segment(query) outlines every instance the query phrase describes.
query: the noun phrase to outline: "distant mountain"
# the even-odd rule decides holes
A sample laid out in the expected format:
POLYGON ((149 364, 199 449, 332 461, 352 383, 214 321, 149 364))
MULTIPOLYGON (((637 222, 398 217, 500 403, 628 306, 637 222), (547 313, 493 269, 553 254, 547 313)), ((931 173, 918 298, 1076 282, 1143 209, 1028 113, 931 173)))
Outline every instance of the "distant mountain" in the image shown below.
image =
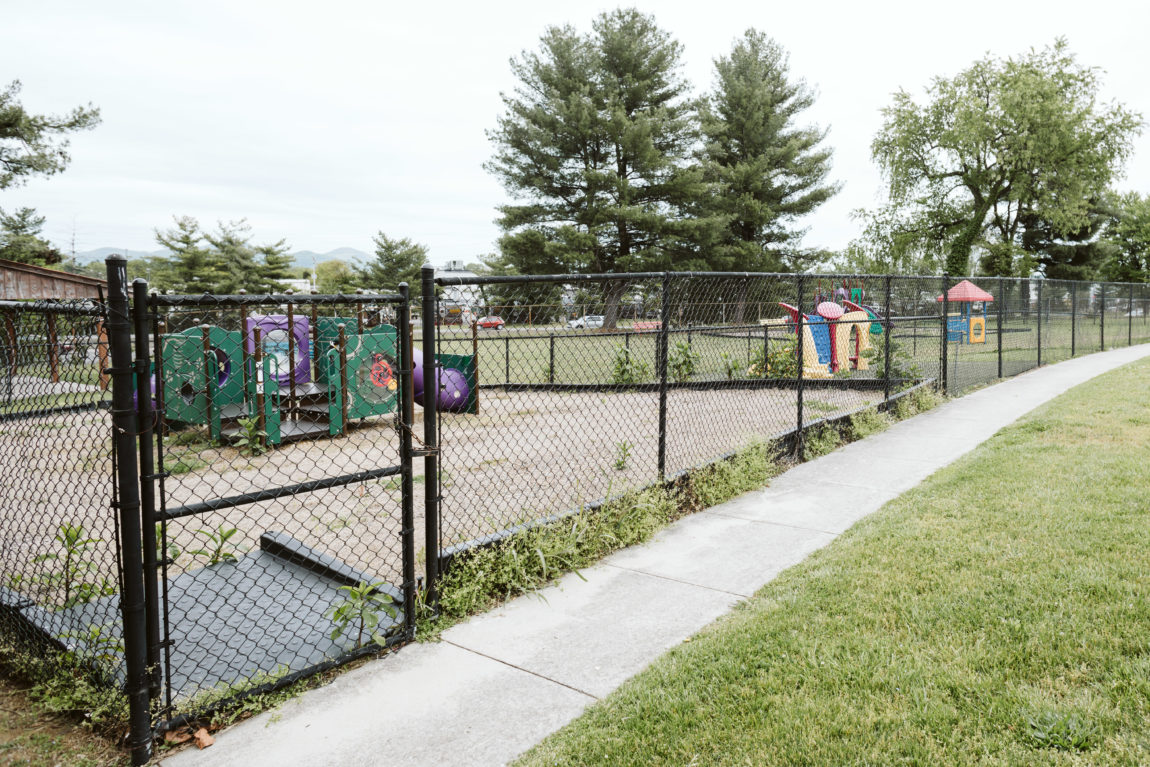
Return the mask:
POLYGON ((166 250, 160 250, 148 252, 122 248, 108 247, 104 247, 91 250, 76 253, 76 261, 81 264, 103 261, 108 256, 114 254, 120 254, 125 256, 130 259, 134 259, 158 256, 167 256, 170 252, 166 250))
MULTIPOLYGON (((354 261, 365 262, 371 259, 373 255, 351 247, 341 247, 324 253, 319 253, 308 250, 297 251, 290 254, 293 260, 294 265, 309 268, 324 261, 335 259, 346 261, 354 261)), ((169 251, 163 249, 152 251, 141 251, 121 248, 107 247, 103 247, 76 253, 76 261, 80 264, 85 264, 103 261, 108 255, 121 254, 130 259, 153 257, 165 257, 170 255, 169 251)))

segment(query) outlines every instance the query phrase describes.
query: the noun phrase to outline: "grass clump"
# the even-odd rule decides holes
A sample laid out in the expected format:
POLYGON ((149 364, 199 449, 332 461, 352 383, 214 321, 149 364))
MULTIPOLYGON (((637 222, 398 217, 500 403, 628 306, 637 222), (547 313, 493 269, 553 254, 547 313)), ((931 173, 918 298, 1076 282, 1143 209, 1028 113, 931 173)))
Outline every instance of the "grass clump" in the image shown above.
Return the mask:
MULTIPOLYGON (((1150 424, 1129 414, 1150 412, 1150 359, 1086 383, 1041 408, 850 529, 841 538, 783 574, 730 614, 671 652, 519 760, 520 767, 604 764, 1006 765, 1146 765, 1150 738, 1148 667, 1150 540, 1150 466, 1135 445, 1150 445, 1150 424)), ((924 406, 935 398, 907 396, 911 406, 924 406)))
POLYGON ((558 522, 528 529, 489 547, 473 549, 457 556, 450 569, 440 580, 440 612, 448 619, 458 619, 538 587, 569 571, 576 571, 597 561, 610 552, 645 541, 657 530, 677 516, 677 508, 670 493, 659 488, 626 495, 595 510, 584 510, 558 522))

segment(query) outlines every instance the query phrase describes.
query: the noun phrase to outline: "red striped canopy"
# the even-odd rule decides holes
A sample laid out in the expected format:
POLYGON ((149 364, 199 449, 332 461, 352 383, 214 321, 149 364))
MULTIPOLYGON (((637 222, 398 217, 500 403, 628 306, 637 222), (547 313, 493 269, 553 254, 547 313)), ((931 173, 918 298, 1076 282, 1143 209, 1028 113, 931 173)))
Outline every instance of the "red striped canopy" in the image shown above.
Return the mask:
MULTIPOLYGON (((950 302, 961 302, 994 301, 993 295, 975 285, 968 280, 964 280, 950 288, 947 292, 947 300, 950 302)), ((943 296, 938 296, 936 300, 939 302, 943 302, 943 296)))

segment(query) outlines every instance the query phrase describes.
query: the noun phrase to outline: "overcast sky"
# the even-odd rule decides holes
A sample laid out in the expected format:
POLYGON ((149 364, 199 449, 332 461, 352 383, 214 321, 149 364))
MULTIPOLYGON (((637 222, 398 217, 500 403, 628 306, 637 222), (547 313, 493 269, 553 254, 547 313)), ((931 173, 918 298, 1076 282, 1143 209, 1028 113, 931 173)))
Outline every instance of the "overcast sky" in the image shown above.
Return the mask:
MULTIPOLYGON (((470 260, 495 248, 495 206, 506 198, 499 184, 480 167, 492 152, 485 135, 501 112, 500 92, 513 88, 508 59, 536 45, 546 26, 570 23, 585 32, 595 14, 616 6, 597 2, 283 2, 57 2, 11 3, 0 15, 0 84, 20 78, 24 105, 35 112, 61 112, 88 101, 101 108, 103 124, 72 139, 73 164, 63 174, 0 192, 0 207, 33 206, 48 217, 46 234, 60 249, 82 251, 104 246, 156 250, 153 229, 170 225, 172 215, 192 215, 206 223, 247 217, 259 242, 286 238, 292 249, 324 252, 344 245, 370 252, 372 235, 379 230, 428 244, 433 261, 470 260)), ((711 86, 714 57, 724 55, 746 27, 758 27, 789 50, 792 75, 806 80, 819 94, 808 121, 829 127, 835 179, 844 183, 842 192, 809 218, 805 245, 840 248, 858 233, 850 211, 880 202, 881 183, 868 151, 891 93, 901 87, 918 95, 934 75, 952 75, 988 51, 1006 57, 1066 36, 1080 62, 1104 69, 1105 94, 1150 117, 1150 50, 1145 41, 1150 12, 1135 2, 739 2, 691 0, 636 4, 684 45, 685 74, 699 92, 711 86)), ((1119 188, 1150 192, 1150 135, 1143 135, 1119 188)))

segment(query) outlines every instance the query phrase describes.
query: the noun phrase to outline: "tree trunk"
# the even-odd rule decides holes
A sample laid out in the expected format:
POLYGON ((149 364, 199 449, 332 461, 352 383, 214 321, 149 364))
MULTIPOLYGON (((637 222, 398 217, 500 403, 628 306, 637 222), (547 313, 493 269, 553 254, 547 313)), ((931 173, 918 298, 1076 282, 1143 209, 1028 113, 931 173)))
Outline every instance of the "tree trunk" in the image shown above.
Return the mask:
POLYGON ((619 315, 619 307, 627 286, 626 282, 619 280, 612 280, 603 282, 604 300, 604 316, 603 329, 612 330, 616 328, 619 315))

